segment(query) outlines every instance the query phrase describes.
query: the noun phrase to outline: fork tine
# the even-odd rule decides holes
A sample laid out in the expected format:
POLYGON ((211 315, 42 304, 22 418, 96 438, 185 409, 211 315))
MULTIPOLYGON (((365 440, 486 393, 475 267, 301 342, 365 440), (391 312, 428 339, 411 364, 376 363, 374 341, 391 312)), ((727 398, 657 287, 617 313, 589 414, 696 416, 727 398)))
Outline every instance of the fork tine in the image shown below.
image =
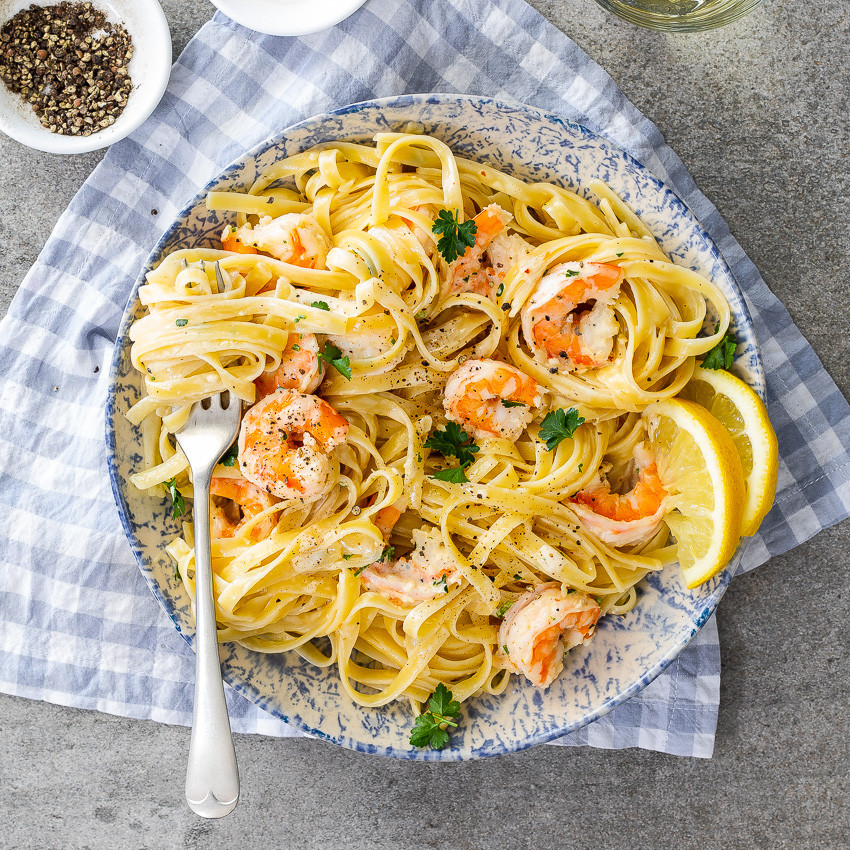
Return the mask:
POLYGON ((214 264, 216 279, 219 291, 221 293, 225 292, 227 288, 223 275, 221 270, 219 261, 216 261, 214 264))

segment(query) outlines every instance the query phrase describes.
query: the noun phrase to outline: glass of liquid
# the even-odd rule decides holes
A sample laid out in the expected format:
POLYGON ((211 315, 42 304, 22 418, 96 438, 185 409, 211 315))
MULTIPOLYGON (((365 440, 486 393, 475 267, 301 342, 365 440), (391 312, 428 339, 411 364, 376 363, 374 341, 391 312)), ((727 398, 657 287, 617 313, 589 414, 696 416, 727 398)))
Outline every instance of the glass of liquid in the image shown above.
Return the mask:
POLYGON ((734 21, 746 14, 762 2, 762 0, 595 0, 605 9, 632 23, 649 28, 671 32, 695 32, 712 29, 734 21))

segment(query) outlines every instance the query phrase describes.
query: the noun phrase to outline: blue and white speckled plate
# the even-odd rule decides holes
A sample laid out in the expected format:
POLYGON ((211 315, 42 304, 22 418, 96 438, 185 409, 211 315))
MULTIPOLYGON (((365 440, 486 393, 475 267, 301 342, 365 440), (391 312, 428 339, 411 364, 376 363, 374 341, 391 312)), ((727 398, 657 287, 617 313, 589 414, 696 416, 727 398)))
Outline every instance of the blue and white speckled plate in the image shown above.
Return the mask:
MULTIPOLYGON (((713 613, 740 559, 741 551, 719 576, 695 591, 686 590, 679 570, 672 567, 643 581, 638 605, 627 617, 605 619, 589 645, 569 652, 567 669, 549 689, 540 692, 515 676, 504 696, 480 696, 465 703, 461 725, 452 735, 451 745, 442 751, 414 749, 407 742, 414 715, 405 704, 367 711, 351 703, 341 688, 336 669, 316 669, 293 653, 267 656, 234 645, 225 646, 223 668, 226 680, 245 697, 294 726, 322 738, 359 751, 420 760, 464 760, 515 751, 559 737, 602 716, 652 681, 677 655, 713 613)), ((735 371, 764 396, 764 377, 755 334, 741 294, 719 252, 684 203, 634 159, 585 128, 527 106, 458 95, 412 95, 360 103, 301 122, 252 150, 225 170, 181 212, 152 253, 138 281, 168 253, 179 247, 215 246, 226 219, 205 208, 206 191, 249 187, 258 173, 280 159, 329 140, 369 141, 377 131, 397 131, 408 121, 417 121, 457 152, 528 180, 551 181, 581 190, 594 176, 603 179, 640 215, 675 261, 701 272, 720 286, 730 303, 739 340, 735 371)), ((147 583, 190 645, 195 628, 185 589, 173 579, 173 567, 163 549, 179 532, 167 500, 136 491, 127 479, 142 463, 141 435, 122 415, 142 395, 142 380, 130 363, 129 326, 143 313, 135 289, 129 300, 116 344, 106 422, 109 471, 123 526, 147 583)))

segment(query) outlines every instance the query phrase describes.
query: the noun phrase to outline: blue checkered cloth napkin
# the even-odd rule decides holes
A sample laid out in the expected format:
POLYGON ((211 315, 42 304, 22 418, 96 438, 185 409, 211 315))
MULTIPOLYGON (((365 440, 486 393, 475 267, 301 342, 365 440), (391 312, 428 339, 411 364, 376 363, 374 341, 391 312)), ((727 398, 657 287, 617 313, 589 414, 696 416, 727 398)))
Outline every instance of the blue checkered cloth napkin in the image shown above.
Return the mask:
MULTIPOLYGON (((566 37, 521 0, 373 0, 332 30, 296 39, 263 36, 241 28, 220 13, 196 35, 175 66, 168 91, 154 115, 130 137, 114 146, 70 204, 0 325, 0 489, 6 537, 0 544, 0 691, 127 716, 184 724, 191 722, 193 655, 146 587, 123 536, 108 483, 103 437, 107 371, 122 312, 137 273, 163 230, 191 196, 244 150, 304 117, 364 99, 397 94, 436 91, 482 94, 529 103, 583 124, 633 154, 685 200, 722 250, 747 298, 762 347, 768 381, 770 415, 778 433, 782 455, 776 505, 747 554, 743 569, 751 569, 849 515, 850 409, 814 353, 658 131, 627 100, 608 75, 566 37)), ((631 701, 558 743, 614 748, 636 746, 706 758, 712 753, 719 698, 720 659, 716 624, 713 617, 675 663, 631 701)), ((300 734, 231 691, 228 696, 234 730, 278 735, 300 734)))

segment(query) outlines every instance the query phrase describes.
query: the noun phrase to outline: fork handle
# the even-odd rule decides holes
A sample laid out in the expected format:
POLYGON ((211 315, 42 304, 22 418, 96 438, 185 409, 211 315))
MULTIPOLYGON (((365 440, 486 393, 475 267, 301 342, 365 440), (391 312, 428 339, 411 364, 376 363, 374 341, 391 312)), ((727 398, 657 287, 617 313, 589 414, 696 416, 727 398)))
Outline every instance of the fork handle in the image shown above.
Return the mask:
POLYGON ((196 672, 193 720, 185 787, 186 800, 192 811, 205 818, 218 818, 229 814, 237 805, 239 794, 239 776, 222 681, 217 634, 211 563, 209 502, 211 470, 202 475, 194 474, 195 585, 196 597, 196 672))

